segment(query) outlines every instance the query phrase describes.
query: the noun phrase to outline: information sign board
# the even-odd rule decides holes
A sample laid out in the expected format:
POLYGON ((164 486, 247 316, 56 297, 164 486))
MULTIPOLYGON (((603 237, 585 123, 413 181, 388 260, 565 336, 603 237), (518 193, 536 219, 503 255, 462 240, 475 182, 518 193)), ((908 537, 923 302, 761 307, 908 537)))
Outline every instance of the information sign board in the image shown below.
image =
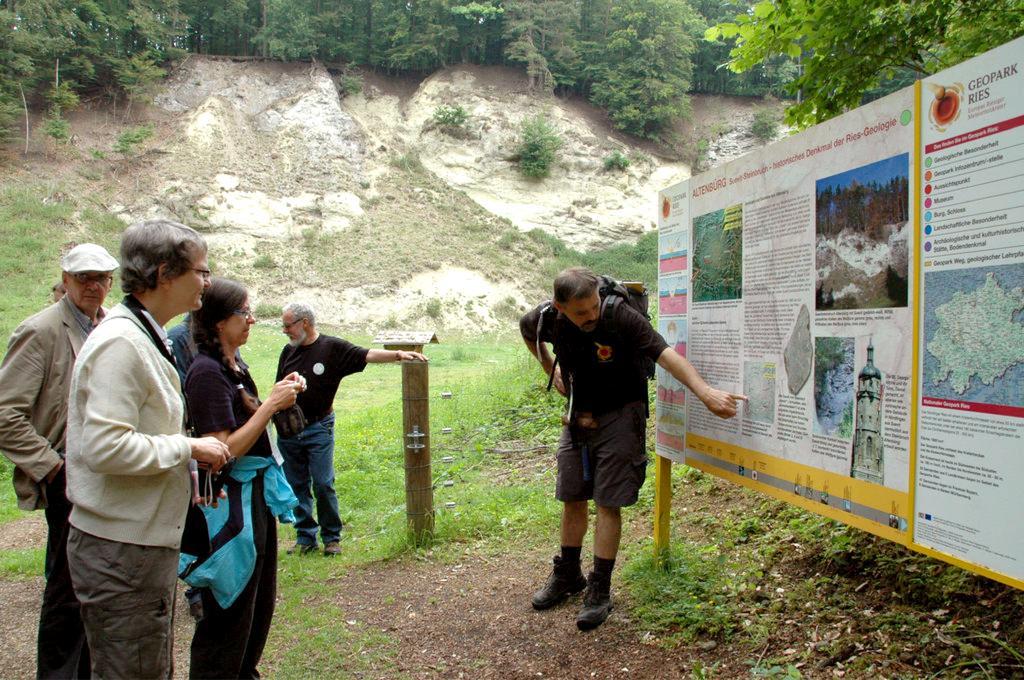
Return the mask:
POLYGON ((1024 71, 1018 74, 1024 39, 1019 39, 947 71, 665 190, 659 194, 659 330, 679 346, 711 385, 750 397, 735 419, 719 420, 667 374, 659 373, 657 408, 658 453, 1007 582, 1024 588, 1024 507, 1013 493, 1024 486, 1024 178, 1024 71))
POLYGON ((922 216, 919 346, 920 396, 914 506, 915 510, 914 540, 917 544, 1024 581, 1024 395, 1024 70, 1024 40, 1017 40, 925 80, 922 93, 920 192, 917 197, 922 216))

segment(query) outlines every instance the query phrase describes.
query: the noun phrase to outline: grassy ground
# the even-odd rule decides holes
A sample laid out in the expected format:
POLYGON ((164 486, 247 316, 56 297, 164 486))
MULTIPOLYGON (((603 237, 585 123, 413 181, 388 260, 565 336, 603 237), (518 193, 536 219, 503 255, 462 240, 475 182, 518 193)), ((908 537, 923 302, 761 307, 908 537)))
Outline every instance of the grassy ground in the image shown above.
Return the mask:
MULTIPOLYGON (((404 480, 401 422, 401 369, 395 365, 370 365, 365 372, 346 378, 336 401, 336 482, 345 524, 343 557, 330 561, 283 557, 279 578, 280 603, 267 655, 277 671, 288 677, 307 674, 313 669, 331 674, 337 648, 371 649, 354 657, 379 669, 393 644, 378 632, 361 633, 337 626, 337 612, 327 605, 310 608, 305 603, 326 591, 331 581, 356 565, 387 560, 415 549, 405 529, 404 480)), ((506 438, 526 438, 557 425, 557 409, 547 407, 514 432, 500 419, 503 411, 523 400, 544 403, 548 397, 526 387, 540 382, 539 371, 527 364, 521 343, 508 336, 470 339, 429 347, 435 466, 437 519, 434 556, 441 559, 456 546, 485 539, 499 545, 527 534, 550 533, 557 513, 546 484, 526 484, 487 489, 488 447, 506 438), (439 399, 441 390, 453 393, 451 399, 439 399), (452 434, 439 434, 444 427, 452 427, 452 434), (452 463, 439 463, 450 455, 452 463)), ((0 293, 0 332, 5 338, 21 320, 47 305, 50 286, 59 276, 59 254, 68 241, 96 240, 115 253, 122 223, 55 187, 36 185, 0 189, 0 266, 7 277, 0 293)), ((285 340, 274 318, 255 328, 243 352, 263 393, 273 382, 278 356, 285 340)), ((42 573, 44 552, 41 546, 0 550, 0 576, 6 579, 31 579, 42 573)), ((17 509, 10 480, 11 466, 5 459, 0 464, 0 523, 30 516, 17 509)), ((282 527, 283 540, 290 542, 294 535, 290 527, 282 527)), ((348 336, 355 343, 370 345, 367 336, 348 336)), ((116 284, 107 304, 119 298, 116 284)))
MULTIPOLYGON (((729 641, 754 677, 923 677, 1024 678, 1024 593, 847 526, 728 483, 684 465, 673 470, 674 499, 671 550, 665 569, 655 565, 648 538, 628 545, 624 577, 633 596, 632 611, 641 626, 669 645, 695 644, 701 650, 703 641, 729 641)), ((694 664, 694 677, 714 677, 728 658, 714 650, 694 664)), ((735 678, 735 670, 721 676, 735 678)))
MULTIPOLYGON (((401 369, 393 364, 371 365, 362 373, 345 378, 336 400, 336 482, 344 524, 342 556, 331 560, 282 555, 278 578, 279 601, 272 633, 265 656, 283 678, 356 672, 362 663, 381 671, 395 644, 379 631, 337 626, 341 613, 324 598, 332 583, 353 567, 386 561, 411 552, 446 562, 468 545, 494 552, 513 543, 553 534, 558 513, 547 479, 493 485, 488 467, 496 460, 491 448, 556 432, 558 407, 535 386, 541 382, 540 371, 526 361, 525 350, 508 338, 491 338, 427 347, 430 363, 436 520, 434 541, 428 546, 415 546, 406 532, 401 417, 401 369), (452 392, 451 398, 441 399, 440 391, 452 392), (339 656, 338 650, 355 650, 339 656), (452 434, 440 433, 449 426, 452 434)), ((256 327, 243 351, 262 393, 272 384, 278 355, 285 341, 276 324, 256 327)), ((42 548, 0 550, 0 577, 6 579, 33 578, 43 572, 42 548)), ((6 460, 0 478, 0 523, 29 515, 16 510, 6 460)), ((281 526, 282 543, 290 544, 295 536, 290 526, 281 526)), ((354 342, 368 344, 367 337, 349 336, 354 342)))
POLYGON ((51 286, 60 279, 59 255, 66 246, 89 240, 101 244, 116 254, 123 223, 87 200, 73 200, 62 185, 41 184, 22 186, 0 184, 0 259, 4 285, 0 287, 0 334, 6 339, 21 320, 48 304, 51 286))
MULTIPOLYGON (((345 530, 342 537, 343 556, 333 561, 284 556, 279 574, 279 604, 266 657, 274 659, 274 672, 286 677, 357 672, 362 665, 380 670, 394 652, 395 642, 382 632, 337 625, 343 614, 325 598, 333 582, 353 567, 393 559, 410 551, 442 562, 461 552, 463 546, 486 543, 490 549, 553 532, 557 511, 548 484, 527 480, 522 484, 493 486, 489 469, 494 457, 487 449, 511 439, 530 439, 551 431, 557 423, 557 411, 535 387, 540 378, 516 343, 496 338, 429 346, 432 448, 436 516, 434 544, 415 547, 406 531, 401 416, 401 371, 397 365, 371 365, 362 373, 345 378, 336 401, 336 482, 345 530), (526 421, 513 430, 502 414, 513 412, 526 421), (440 392, 452 392, 451 398, 440 398, 440 392), (449 426, 452 434, 441 434, 449 426)), ((244 352, 261 386, 270 385, 282 335, 259 327, 244 352)), ((288 544, 294 535, 289 527, 281 528, 288 544)), ((367 343, 366 337, 349 337, 357 343, 367 343)))

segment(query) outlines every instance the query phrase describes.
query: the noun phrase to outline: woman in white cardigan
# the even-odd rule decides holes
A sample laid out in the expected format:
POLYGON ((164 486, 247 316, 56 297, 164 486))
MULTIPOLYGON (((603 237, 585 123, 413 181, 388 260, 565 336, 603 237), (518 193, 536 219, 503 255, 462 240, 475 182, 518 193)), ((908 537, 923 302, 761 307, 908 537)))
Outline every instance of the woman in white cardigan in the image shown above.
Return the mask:
POLYGON ((210 280, 205 242, 196 231, 172 221, 158 220, 134 224, 123 233, 121 247, 123 302, 112 309, 82 347, 73 373, 68 415, 67 478, 68 495, 73 504, 68 545, 70 570, 92 654, 93 677, 166 678, 172 674, 172 620, 178 554, 184 522, 191 498, 190 458, 216 470, 230 458, 227 446, 213 437, 191 438, 184 434, 184 404, 179 380, 162 326, 178 315, 201 307, 201 297, 210 280))

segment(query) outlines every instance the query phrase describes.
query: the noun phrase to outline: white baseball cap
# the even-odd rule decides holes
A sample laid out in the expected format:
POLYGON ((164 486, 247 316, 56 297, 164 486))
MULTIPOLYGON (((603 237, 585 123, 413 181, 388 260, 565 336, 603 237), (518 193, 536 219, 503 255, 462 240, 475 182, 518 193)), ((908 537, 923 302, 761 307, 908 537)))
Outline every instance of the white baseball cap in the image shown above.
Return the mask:
POLYGON ((104 247, 91 243, 84 243, 74 247, 62 258, 61 265, 64 272, 72 273, 89 272, 87 271, 104 272, 112 271, 120 267, 118 262, 104 247))

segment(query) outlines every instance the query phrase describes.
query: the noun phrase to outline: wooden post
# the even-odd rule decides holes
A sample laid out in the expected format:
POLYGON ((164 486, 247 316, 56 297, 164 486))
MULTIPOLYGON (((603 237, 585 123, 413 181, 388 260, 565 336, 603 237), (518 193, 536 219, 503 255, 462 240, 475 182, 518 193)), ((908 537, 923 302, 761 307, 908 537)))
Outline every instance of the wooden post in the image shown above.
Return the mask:
MULTIPOLYGON (((403 420, 407 521, 416 543, 420 544, 432 537, 434 525, 429 416, 429 394, 428 363, 420 361, 402 362, 403 420)), ((422 346, 415 346, 410 351, 422 352, 422 346)))
MULTIPOLYGON (((429 407, 429 384, 428 363, 420 361, 402 361, 402 392, 403 404, 402 443, 404 455, 407 524, 416 544, 421 544, 430 540, 434 529, 434 518, 431 461, 429 407)), ((388 332, 378 335, 373 342, 383 344, 385 349, 422 352, 424 342, 438 343, 437 339, 433 332, 388 332)))
POLYGON ((654 556, 656 565, 663 567, 667 566, 667 560, 669 545, 670 514, 672 493, 671 480, 671 474, 672 460, 662 456, 656 456, 655 496, 654 507, 654 556))

